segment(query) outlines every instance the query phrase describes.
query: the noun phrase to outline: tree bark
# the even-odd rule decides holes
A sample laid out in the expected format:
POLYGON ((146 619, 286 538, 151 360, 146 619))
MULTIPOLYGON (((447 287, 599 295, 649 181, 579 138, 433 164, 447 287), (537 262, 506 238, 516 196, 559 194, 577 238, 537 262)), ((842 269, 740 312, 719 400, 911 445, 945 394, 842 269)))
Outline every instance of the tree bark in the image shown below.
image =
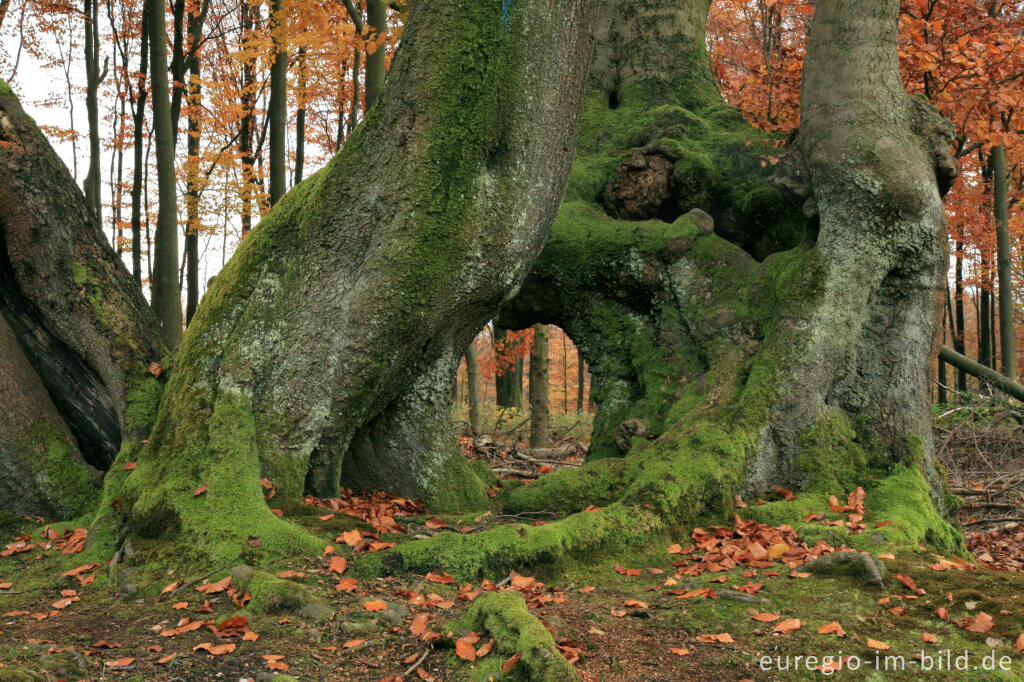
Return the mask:
POLYGON ((549 378, 548 345, 548 327, 544 324, 535 324, 533 328, 533 343, 530 355, 529 386, 530 418, 530 449, 550 447, 549 425, 550 417, 548 400, 549 378))
POLYGON ((151 301, 165 344, 173 350, 180 344, 182 331, 182 313, 180 289, 177 276, 178 258, 177 206, 174 134, 169 97, 166 38, 166 21, 163 2, 159 0, 145 0, 145 14, 149 23, 153 122, 156 147, 158 186, 158 215, 154 238, 154 264, 151 285, 151 301))
POLYGON ((546 238, 567 177, 578 127, 587 45, 587 2, 580 0, 554 7, 540 0, 520 0, 511 16, 495 1, 469 4, 445 0, 414 5, 388 82, 374 112, 326 168, 307 179, 273 209, 213 282, 180 348, 156 425, 134 471, 105 494, 118 499, 123 521, 141 536, 182 537, 216 562, 252 550, 245 538, 259 535, 263 553, 319 548, 319 541, 269 512, 258 479, 266 476, 278 487, 274 505, 297 505, 303 493, 337 495, 339 483, 355 489, 377 487, 426 500, 435 510, 480 508, 488 503, 483 484, 457 449, 450 426, 451 389, 459 355, 517 286, 546 238), (197 500, 192 493, 202 482, 209 490, 197 500))
POLYGON ((100 472, 110 467, 123 442, 145 439, 152 422, 161 384, 147 370, 148 363, 160 360, 164 350, 155 332, 156 324, 139 290, 106 239, 82 191, 13 94, 0 88, 0 317, 0 381, 5 404, 0 419, 0 509, 66 519, 96 507, 100 472))

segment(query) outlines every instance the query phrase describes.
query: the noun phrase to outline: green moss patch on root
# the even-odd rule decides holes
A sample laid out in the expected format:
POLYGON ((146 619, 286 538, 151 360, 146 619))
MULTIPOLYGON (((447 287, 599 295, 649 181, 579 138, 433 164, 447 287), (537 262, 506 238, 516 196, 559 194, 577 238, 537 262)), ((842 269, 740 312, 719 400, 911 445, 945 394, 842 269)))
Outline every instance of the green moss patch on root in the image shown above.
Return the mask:
POLYGON ((496 650, 501 656, 487 661, 488 667, 495 670, 482 671, 474 677, 478 679, 490 679, 487 673, 497 674, 502 661, 521 653, 521 659, 504 679, 525 680, 532 682, 566 682, 579 679, 577 672, 558 651, 552 636, 540 621, 528 611, 524 598, 519 592, 510 592, 485 593, 477 597, 459 622, 460 627, 481 633, 485 632, 493 638, 496 650))

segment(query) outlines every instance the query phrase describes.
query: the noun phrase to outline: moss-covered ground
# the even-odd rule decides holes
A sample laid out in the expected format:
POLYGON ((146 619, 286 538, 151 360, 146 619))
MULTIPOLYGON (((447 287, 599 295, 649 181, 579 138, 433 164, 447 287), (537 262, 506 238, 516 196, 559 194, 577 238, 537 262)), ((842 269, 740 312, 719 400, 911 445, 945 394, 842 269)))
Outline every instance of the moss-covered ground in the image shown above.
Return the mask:
MULTIPOLYGON (((522 588, 491 595, 484 581, 433 582, 426 572, 390 577, 373 575, 380 552, 356 552, 336 539, 349 530, 372 531, 364 521, 312 507, 288 510, 285 515, 334 551, 264 564, 254 571, 228 565, 212 572, 161 557, 159 546, 136 546, 136 555, 112 567, 88 552, 66 555, 39 545, 0 560, 0 608, 0 679, 254 679, 271 674, 265 656, 280 656, 296 680, 394 679, 415 665, 435 680, 526 680, 578 674, 592 680, 668 679, 679 680, 814 680, 823 656, 855 656, 862 667, 829 675, 838 679, 901 680, 1024 680, 1024 657, 1013 645, 1024 630, 1024 579, 1018 573, 959 569, 950 561, 961 549, 939 554, 932 539, 915 536, 916 522, 876 491, 868 494, 862 532, 821 523, 848 518, 828 510, 827 496, 807 494, 790 501, 749 502, 738 514, 772 524, 791 523, 804 542, 854 547, 883 558, 887 571, 884 588, 871 585, 854 571, 791 577, 785 564, 679 576, 674 562, 693 561, 693 555, 668 554, 669 542, 690 546, 689 528, 630 552, 536 566, 511 584, 522 588), (242 616, 258 640, 218 636, 206 626, 168 638, 158 631, 176 628, 182 618, 213 621, 242 616), (494 638, 492 651, 472 663, 455 655, 456 640, 478 632, 477 651, 494 638), (921 652, 935 657, 948 649, 952 666, 967 664, 968 670, 923 671, 913 657, 921 652), (198 593, 195 588, 230 576, 236 592, 198 593), (580 655, 574 666, 544 667, 560 646, 568 655, 580 655), (964 625, 982 613, 992 616, 993 627, 986 632, 970 632, 964 625), (62 574, 94 560, 101 566, 81 574, 89 583, 62 574), (216 657, 195 646, 235 644, 235 650, 216 657), (328 571, 332 555, 347 558, 348 568, 340 575, 328 571), (718 598, 686 598, 678 593, 712 587, 718 598), (818 627, 837 620, 847 636, 817 633, 818 627), (426 614, 427 640, 410 632, 420 614, 426 614), (773 632, 777 624, 799 618, 800 628, 785 634, 773 632), (59 608, 63 590, 74 590, 79 600, 59 608), (521 651, 522 657, 507 675, 501 672, 502 664, 521 651), (700 636, 728 634, 733 642, 705 642, 700 636), (752 595, 732 589, 751 583, 764 585, 752 595), (160 590, 181 579, 185 586, 167 596, 160 590), (780 619, 766 623, 751 617, 760 613, 777 614, 780 619), (340 579, 354 579, 351 590, 335 589, 340 579), (384 611, 370 611, 363 603, 383 601, 384 611), (909 576, 920 593, 909 589, 896 575, 909 576), (778 658, 789 656, 791 670, 779 670, 778 658), (804 522, 807 512, 822 513, 824 518, 804 522), (868 639, 890 646, 884 652, 868 639), (937 641, 921 641, 926 632, 937 641)), ((479 526, 490 515, 446 516, 447 530, 430 529, 425 515, 398 518, 409 532, 379 537, 405 545, 425 535, 455 536, 451 528, 479 526)), ((4 519, 4 545, 24 531, 39 539, 42 526, 4 519)), ((52 527, 60 534, 75 523, 52 527)), ((421 678, 415 667, 404 679, 421 678)))

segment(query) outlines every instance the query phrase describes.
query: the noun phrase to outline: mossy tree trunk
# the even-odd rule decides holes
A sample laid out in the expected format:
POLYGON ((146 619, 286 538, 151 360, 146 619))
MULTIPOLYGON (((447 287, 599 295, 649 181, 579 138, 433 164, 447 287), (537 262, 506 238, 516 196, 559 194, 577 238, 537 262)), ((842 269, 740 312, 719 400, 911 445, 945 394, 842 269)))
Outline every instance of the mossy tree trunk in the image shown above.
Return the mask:
POLYGON ((704 25, 710 0, 604 0, 597 21, 597 47, 573 174, 549 242, 518 296, 501 311, 511 327, 556 323, 568 332, 590 367, 597 410, 588 462, 510 491, 506 510, 563 510, 569 517, 541 527, 513 526, 469 537, 448 534, 398 548, 379 560, 390 570, 436 570, 439 563, 465 577, 500 573, 524 564, 646 544, 698 523, 729 518, 735 494, 762 496, 777 486, 828 496, 867 486, 869 505, 895 520, 891 537, 910 543, 926 540, 949 552, 962 546, 959 536, 942 517, 950 504, 933 460, 928 387, 929 362, 935 348, 937 306, 946 268, 944 213, 940 197, 957 173, 949 148, 952 130, 927 103, 904 93, 896 53, 898 6, 896 0, 823 0, 818 3, 805 62, 802 127, 777 166, 763 161, 777 152, 719 97, 705 50, 704 25))
POLYGON ((247 536, 258 535, 266 552, 318 549, 320 543, 270 512, 259 481, 265 475, 277 486, 276 506, 297 505, 304 492, 336 496, 339 485, 386 489, 425 500, 435 509, 469 509, 487 504, 486 490, 457 449, 451 426, 451 388, 459 358, 474 336, 517 288, 546 239, 567 180, 582 101, 588 45, 587 0, 553 6, 541 0, 467 2, 446 0, 415 5, 382 96, 338 156, 279 202, 212 283, 179 349, 156 425, 131 474, 109 481, 106 497, 118 499, 122 522, 140 536, 184 537, 210 559, 221 561, 248 551, 247 536), (203 483, 209 491, 197 498, 192 492, 203 483))
POLYGON ((156 331, 156 323, 136 284, 104 237, 94 212, 66 168, 9 89, 0 82, 0 393, 3 397, 0 421, 0 510, 68 519, 95 507, 99 497, 102 472, 109 468, 124 440, 137 442, 148 434, 162 385, 147 369, 150 362, 160 361, 165 351, 156 331))

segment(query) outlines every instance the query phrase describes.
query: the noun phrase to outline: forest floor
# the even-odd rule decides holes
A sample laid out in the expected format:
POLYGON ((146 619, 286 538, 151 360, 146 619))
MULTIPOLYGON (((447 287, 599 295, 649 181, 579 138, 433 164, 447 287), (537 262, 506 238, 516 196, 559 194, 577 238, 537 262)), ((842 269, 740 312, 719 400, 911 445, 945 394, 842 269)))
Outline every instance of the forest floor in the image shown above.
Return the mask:
MULTIPOLYGON (((1013 457, 1024 440, 1020 424, 998 421, 983 413, 960 410, 938 419, 938 441, 954 487, 971 496, 962 513, 975 561, 938 556, 922 548, 890 546, 880 541, 875 554, 888 569, 884 587, 874 586, 857 573, 803 573, 800 563, 832 548, 805 545, 791 530, 736 520, 731 527, 695 529, 690 537, 630 557, 559 566, 490 583, 461 584, 442 573, 408 578, 355 579, 349 563, 364 552, 438 532, 464 531, 499 522, 493 514, 435 517, 414 503, 382 495, 316 501, 294 520, 335 539, 328 554, 272 568, 279 577, 302 584, 328 608, 255 615, 245 607, 244 569, 225 582, 226 570, 208 576, 168 575, 169 593, 151 585, 132 595, 107 587, 107 568, 75 561, 78 538, 67 526, 33 527, 30 536, 2 538, 0 557, 0 680, 270 680, 374 680, 378 681, 499 679, 487 633, 470 633, 457 622, 475 596, 486 590, 517 590, 553 634, 560 651, 588 681, 707 680, 913 679, 1024 680, 1024 577, 1017 571, 1024 558, 1024 530, 1014 526, 1024 469, 1013 457), (406 532, 384 535, 372 524, 393 514, 406 532)), ((581 458, 583 443, 551 448, 564 462, 542 463, 524 460, 514 437, 462 438, 468 456, 486 458, 496 470, 513 469, 535 477, 543 467, 571 466, 581 458)), ((833 525, 837 537, 886 523, 866 508, 858 520, 851 511, 822 509, 820 523, 833 525)), ((509 679, 520 679, 515 661, 504 656, 509 679)), ((859 494, 853 490, 847 504, 856 508, 859 494)))

